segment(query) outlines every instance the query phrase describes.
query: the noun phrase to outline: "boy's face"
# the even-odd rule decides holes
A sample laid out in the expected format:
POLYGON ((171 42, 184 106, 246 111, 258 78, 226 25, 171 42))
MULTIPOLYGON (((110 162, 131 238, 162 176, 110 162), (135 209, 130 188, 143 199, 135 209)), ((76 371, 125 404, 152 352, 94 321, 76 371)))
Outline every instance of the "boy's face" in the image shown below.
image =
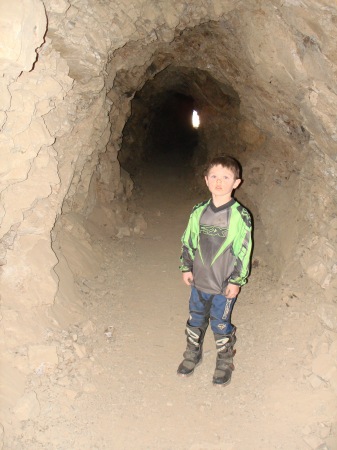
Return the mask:
POLYGON ((232 190, 238 187, 242 179, 235 179, 234 174, 231 170, 227 168, 220 165, 216 165, 209 170, 208 175, 205 176, 206 185, 207 185, 213 197, 213 198, 225 203, 231 199, 232 190))

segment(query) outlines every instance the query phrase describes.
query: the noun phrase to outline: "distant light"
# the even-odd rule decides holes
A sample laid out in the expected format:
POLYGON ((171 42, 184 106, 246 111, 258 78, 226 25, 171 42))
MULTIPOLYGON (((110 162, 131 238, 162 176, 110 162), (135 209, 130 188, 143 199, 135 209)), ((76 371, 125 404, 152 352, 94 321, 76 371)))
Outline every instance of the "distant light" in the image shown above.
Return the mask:
POLYGON ((200 119, 198 114, 197 111, 193 110, 192 119, 192 124, 194 128, 198 128, 200 124, 200 119))

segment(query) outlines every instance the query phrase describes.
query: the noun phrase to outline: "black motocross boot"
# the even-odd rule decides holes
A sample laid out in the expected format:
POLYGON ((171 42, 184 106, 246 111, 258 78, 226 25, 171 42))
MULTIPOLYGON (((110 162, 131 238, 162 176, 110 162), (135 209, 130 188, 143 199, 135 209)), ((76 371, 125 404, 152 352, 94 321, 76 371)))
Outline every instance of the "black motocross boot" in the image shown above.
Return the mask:
POLYGON ((195 367, 201 363, 202 359, 202 350, 203 342, 206 331, 208 324, 202 327, 193 327, 187 324, 186 328, 185 333, 187 337, 187 346, 185 351, 183 355, 184 359, 179 366, 177 370, 178 375, 186 377, 193 374, 195 367))
POLYGON ((232 373, 234 369, 233 360, 236 350, 233 349, 236 341, 235 328, 232 333, 227 335, 223 335, 215 334, 215 338, 217 353, 216 366, 215 371, 213 377, 213 384, 220 386, 225 386, 229 384, 231 380, 232 373))

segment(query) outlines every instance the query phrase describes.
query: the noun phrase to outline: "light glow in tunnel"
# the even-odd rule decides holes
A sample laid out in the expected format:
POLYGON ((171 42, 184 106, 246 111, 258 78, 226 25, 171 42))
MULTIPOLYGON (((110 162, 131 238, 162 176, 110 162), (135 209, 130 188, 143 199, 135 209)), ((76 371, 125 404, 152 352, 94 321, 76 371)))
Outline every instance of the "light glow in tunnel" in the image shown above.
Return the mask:
POLYGON ((194 128, 199 128, 200 123, 200 119, 198 114, 196 110, 193 110, 192 117, 192 124, 194 128))

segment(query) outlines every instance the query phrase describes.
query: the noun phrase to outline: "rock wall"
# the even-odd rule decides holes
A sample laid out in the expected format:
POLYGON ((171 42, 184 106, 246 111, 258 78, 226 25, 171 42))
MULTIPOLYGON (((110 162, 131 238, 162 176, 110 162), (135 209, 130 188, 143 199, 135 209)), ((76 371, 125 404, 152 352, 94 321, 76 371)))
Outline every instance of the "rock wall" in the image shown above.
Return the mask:
MULTIPOLYGON (((290 284, 305 276, 322 299, 318 313, 324 326, 336 334, 336 251, 337 231, 336 214, 337 94, 335 49, 337 9, 331 2, 320 0, 254 2, 226 1, 165 2, 70 0, 4 0, 0 7, 0 82, 1 108, 0 115, 1 201, 0 205, 1 311, 1 346, 6 368, 2 375, 2 384, 6 387, 15 378, 15 388, 4 389, 4 411, 9 412, 23 392, 25 374, 29 373, 30 346, 42 341, 46 327, 63 324, 64 312, 70 309, 69 321, 81 316, 81 306, 71 288, 81 273, 80 258, 92 254, 93 271, 98 270, 100 262, 86 228, 110 224, 110 234, 122 236, 135 229, 135 216, 128 211, 125 202, 131 195, 133 183, 117 162, 125 123, 132 114, 131 104, 136 92, 173 64, 177 82, 185 78, 185 93, 196 97, 203 123, 203 148, 211 155, 218 152, 221 143, 242 161, 245 168, 244 199, 254 214, 257 226, 256 247, 265 246, 270 257, 267 262, 290 284), (73 261, 65 249, 72 244, 78 256, 73 261), (215 95, 220 86, 225 97, 215 95), (228 98, 236 100, 229 108, 228 98)), ((196 166, 205 155, 202 151, 195 159, 196 166)), ((164 76, 157 92, 169 82, 164 76)), ((145 95, 148 110, 154 100, 145 95)), ((126 154, 133 155, 134 150, 125 148, 126 154)))

